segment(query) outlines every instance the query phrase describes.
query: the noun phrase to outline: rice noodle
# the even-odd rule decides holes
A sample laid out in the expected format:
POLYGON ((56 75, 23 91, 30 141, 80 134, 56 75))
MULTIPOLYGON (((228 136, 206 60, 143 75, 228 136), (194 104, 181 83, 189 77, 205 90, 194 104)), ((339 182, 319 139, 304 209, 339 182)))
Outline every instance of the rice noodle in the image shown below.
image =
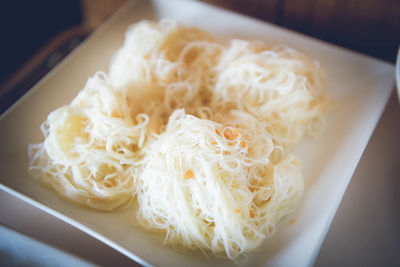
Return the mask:
POLYGON ((103 73, 98 73, 88 81, 87 85, 69 105, 59 108, 51 113, 41 128, 46 138, 44 143, 30 146, 30 164, 32 173, 41 180, 52 187, 63 196, 74 201, 99 210, 112 210, 131 201, 135 193, 134 178, 137 174, 136 166, 142 156, 141 149, 146 141, 148 117, 144 114, 138 115, 136 119, 132 120, 124 95, 111 89, 108 83, 107 76, 103 73))
POLYGON ((233 259, 244 253, 254 250, 266 236, 271 236, 279 219, 294 209, 303 191, 303 182, 295 159, 291 156, 283 157, 276 165, 268 159, 274 147, 272 140, 266 132, 265 127, 251 115, 240 112, 229 114, 234 120, 225 120, 225 125, 187 115, 183 110, 177 110, 171 116, 166 130, 151 145, 145 158, 145 166, 143 172, 138 178, 137 196, 140 208, 137 216, 140 224, 148 229, 162 230, 165 234, 165 243, 178 247, 193 250, 197 249, 233 259), (237 135, 234 139, 230 133, 237 131, 237 135))
POLYGON ((171 20, 162 20, 158 22, 142 21, 129 27, 123 46, 113 56, 108 73, 99 72, 89 79, 86 85, 70 104, 53 111, 42 126, 45 142, 29 146, 30 169, 34 177, 49 185, 65 198, 98 210, 110 211, 137 201, 140 206, 136 216, 141 227, 162 233, 166 244, 180 248, 196 250, 235 260, 245 253, 251 252, 266 238, 273 234, 280 219, 295 209, 304 187, 298 161, 288 150, 308 134, 315 137, 323 128, 326 102, 325 81, 318 62, 286 46, 272 46, 259 42, 240 40, 220 40, 201 30, 182 26, 171 20))

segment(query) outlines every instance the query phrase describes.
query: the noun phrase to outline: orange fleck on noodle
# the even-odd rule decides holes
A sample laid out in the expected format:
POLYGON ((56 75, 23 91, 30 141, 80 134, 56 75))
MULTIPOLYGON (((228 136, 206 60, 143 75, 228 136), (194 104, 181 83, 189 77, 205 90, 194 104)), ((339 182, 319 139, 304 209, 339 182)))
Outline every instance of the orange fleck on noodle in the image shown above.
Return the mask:
POLYGON ((194 177, 194 175, 192 171, 190 170, 188 170, 184 175, 184 180, 186 180, 194 177))

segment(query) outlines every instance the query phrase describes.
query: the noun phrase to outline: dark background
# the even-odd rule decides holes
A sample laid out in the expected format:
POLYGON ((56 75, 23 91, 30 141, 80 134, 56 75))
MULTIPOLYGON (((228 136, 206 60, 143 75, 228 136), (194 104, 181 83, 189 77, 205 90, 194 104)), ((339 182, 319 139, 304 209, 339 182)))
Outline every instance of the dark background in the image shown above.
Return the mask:
MULTIPOLYGON (((400 133, 398 121, 400 113, 397 97, 393 95, 385 112, 351 182, 319 255, 315 266, 400 266, 399 249, 399 231, 390 232, 398 225, 399 174, 398 161, 400 153, 400 142, 395 142, 400 133), (378 205, 385 202, 394 203, 393 207, 378 205)), ((394 63, 400 39, 400 0, 202 0, 214 4, 290 28, 304 33, 394 63)), ((0 3, 0 94, 2 90, 2 83, 14 73, 44 46, 62 33, 71 28, 79 26, 88 21, 87 10, 97 13, 95 9, 107 2, 111 5, 120 5, 122 1, 100 0, 7 0, 0 3)), ((6 222, 20 229, 29 229, 27 234, 62 248, 68 248, 70 252, 93 261, 99 265, 112 266, 121 262, 127 265, 136 265, 132 261, 93 238, 18 199, 5 198, 5 194, 0 194, 0 209, 4 215, 10 214, 10 210, 21 210, 19 217, 0 216, 2 223, 6 222), (35 229, 41 221, 42 215, 49 224, 48 235, 38 236, 35 229), (61 240, 55 237, 61 230, 72 238, 61 240), (95 262, 102 253, 110 256, 106 262, 95 262), (76 244, 76 236, 83 240, 82 244, 76 244)), ((108 7, 103 10, 114 11, 108 7)))
MULTIPOLYGON (((206 2, 217 5, 262 19, 327 41, 336 44, 394 63, 400 39, 400 0, 394 0, 203 0, 206 2)), ((93 10, 102 5, 113 5, 112 0, 63 0, 59 1, 49 0, 30 1, 26 0, 15 0, 13 1, 3 1, 1 5, 0 25, 1 39, 0 60, 0 85, 25 62, 34 55, 37 51, 58 34, 72 27, 82 24, 87 18, 82 10, 88 7, 93 10)), ((121 1, 116 1, 114 5, 121 5, 121 1)))
POLYGON ((400 0, 214 0, 212 1, 228 4, 234 9, 264 20, 272 22, 277 24, 335 44, 349 48, 391 62, 395 62, 396 55, 400 42, 400 0))
POLYGON ((39 0, 35 1, 21 0, 1 1, 0 24, 1 39, 0 60, 0 85, 9 76, 16 71, 18 67, 34 55, 38 50, 59 33, 82 22, 82 16, 79 0, 64 0, 60 1, 50 0, 39 0))
MULTIPOLYGON (((10 0, 1 2, 0 21, 0 115, 35 84, 107 18, 128 0, 39 0, 35 1, 23 0, 10 0)), ((326 41, 335 44, 394 63, 400 42, 400 0, 202 0, 202 1, 270 22, 326 41)))

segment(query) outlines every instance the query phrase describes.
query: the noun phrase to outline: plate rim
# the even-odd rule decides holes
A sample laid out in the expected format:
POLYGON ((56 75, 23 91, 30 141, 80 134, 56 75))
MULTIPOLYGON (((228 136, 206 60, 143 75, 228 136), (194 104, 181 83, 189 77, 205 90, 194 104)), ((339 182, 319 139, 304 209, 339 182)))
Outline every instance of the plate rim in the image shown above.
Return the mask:
MULTIPOLYGON (((139 263, 146 265, 151 265, 151 262, 143 256, 138 256, 134 253, 126 249, 117 243, 105 237, 99 233, 56 210, 45 205, 36 200, 9 187, 0 182, 0 189, 1 189, 50 214, 83 231, 139 263)), ((0 116, 0 122, 19 105, 24 101, 38 89, 42 83, 45 83, 47 79, 50 79, 55 70, 70 60, 71 56, 75 53, 92 38, 97 35, 100 35, 102 31, 106 29, 111 22, 118 19, 120 15, 117 14, 122 13, 132 5, 145 2, 148 4, 148 1, 142 0, 135 0, 126 4, 106 22, 103 24, 94 32, 80 45, 69 55, 56 66, 37 83, 25 94, 0 116)), ((242 14, 210 5, 206 3, 195 1, 191 1, 220 11, 231 13, 236 16, 241 16, 275 28, 289 33, 295 37, 299 37, 307 39, 319 45, 327 46, 334 49, 338 49, 348 53, 357 54, 365 58, 371 59, 375 61, 380 61, 381 63, 388 64, 388 62, 345 48, 309 36, 265 21, 242 14)), ((326 232, 327 232, 337 211, 337 207, 330 220, 325 233, 321 238, 318 248, 314 251, 314 255, 311 260, 311 265, 313 261, 314 263, 320 248, 326 236, 326 232)), ((347 180, 347 184, 344 188, 346 189, 349 182, 351 181, 351 177, 347 180)), ((341 203, 342 195, 338 201, 337 206, 341 203)), ((151 3, 160 2, 157 0, 152 0, 151 3)), ((385 106, 386 106, 387 101, 386 99, 385 106)))

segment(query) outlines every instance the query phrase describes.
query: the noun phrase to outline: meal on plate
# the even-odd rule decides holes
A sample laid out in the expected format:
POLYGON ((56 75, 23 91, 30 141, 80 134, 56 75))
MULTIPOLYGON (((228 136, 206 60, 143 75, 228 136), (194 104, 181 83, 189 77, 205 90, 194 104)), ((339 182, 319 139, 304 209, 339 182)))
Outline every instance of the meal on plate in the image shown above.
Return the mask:
POLYGON ((142 21, 130 26, 123 45, 115 54, 110 64, 108 73, 99 72, 89 79, 85 86, 70 103, 51 112, 42 126, 44 142, 29 146, 30 170, 35 178, 48 185, 67 199, 100 211, 112 211, 136 202, 139 208, 134 216, 140 227, 163 235, 166 244, 179 249, 197 250, 220 257, 235 260, 252 251, 273 234, 280 219, 295 209, 302 195, 304 186, 299 161, 290 153, 290 149, 302 140, 305 135, 316 136, 324 127, 324 116, 326 104, 326 84, 318 62, 293 49, 283 45, 270 45, 259 41, 223 40, 196 28, 185 27, 172 20, 162 20, 158 22, 142 21))

